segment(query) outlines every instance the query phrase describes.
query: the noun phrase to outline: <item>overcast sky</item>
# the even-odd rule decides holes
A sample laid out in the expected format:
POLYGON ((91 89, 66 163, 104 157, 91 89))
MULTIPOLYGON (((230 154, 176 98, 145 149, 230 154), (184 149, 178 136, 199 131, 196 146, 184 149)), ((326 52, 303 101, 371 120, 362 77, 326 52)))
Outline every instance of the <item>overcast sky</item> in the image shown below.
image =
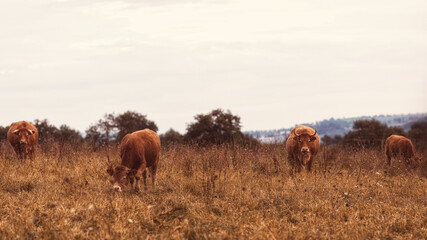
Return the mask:
POLYGON ((85 0, 0 0, 0 125, 5 126, 20 120, 48 119, 54 125, 66 124, 82 132, 106 113, 120 113, 129 110, 141 113, 157 123, 160 134, 172 128, 183 133, 196 114, 207 113, 216 108, 229 109, 232 113, 240 116, 243 130, 258 130, 290 127, 298 123, 318 121, 329 118, 353 117, 365 115, 427 112, 427 0, 369 0, 353 1, 331 0, 256 0, 123 0, 119 1, 85 0))

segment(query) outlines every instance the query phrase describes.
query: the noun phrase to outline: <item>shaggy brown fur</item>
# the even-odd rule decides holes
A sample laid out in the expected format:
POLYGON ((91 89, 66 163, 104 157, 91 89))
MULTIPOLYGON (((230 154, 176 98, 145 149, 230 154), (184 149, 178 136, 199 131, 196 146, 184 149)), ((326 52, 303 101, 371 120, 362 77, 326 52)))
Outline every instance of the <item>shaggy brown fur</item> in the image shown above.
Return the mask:
POLYGON ((300 125, 294 128, 291 132, 286 142, 286 149, 288 153, 288 159, 294 170, 300 172, 302 167, 306 167, 307 171, 310 171, 313 161, 313 159, 318 152, 320 147, 320 140, 315 130, 309 127, 300 125))
POLYGON ((137 193, 139 190, 139 180, 143 175, 144 187, 147 190, 146 177, 146 168, 150 169, 152 180, 153 189, 155 185, 155 179, 157 167, 159 161, 160 149, 160 138, 155 132, 149 129, 145 129, 138 131, 126 135, 123 139, 120 148, 120 155, 122 160, 121 164, 113 169, 111 165, 107 171, 112 177, 111 181, 113 184, 113 189, 120 191, 126 187, 130 182, 132 187, 137 193))
POLYGON ((29 156, 31 160, 35 158, 36 146, 38 142, 38 132, 35 126, 25 121, 18 121, 20 122, 15 122, 10 125, 7 135, 7 139, 17 155, 21 159, 25 159, 29 156))
POLYGON ((404 159, 406 163, 410 164, 411 160, 416 160, 415 151, 414 147, 410 139, 407 138, 402 136, 396 135, 392 135, 386 139, 385 146, 385 153, 387 157, 388 162, 389 166, 391 163, 391 159, 392 157, 397 158, 404 159))

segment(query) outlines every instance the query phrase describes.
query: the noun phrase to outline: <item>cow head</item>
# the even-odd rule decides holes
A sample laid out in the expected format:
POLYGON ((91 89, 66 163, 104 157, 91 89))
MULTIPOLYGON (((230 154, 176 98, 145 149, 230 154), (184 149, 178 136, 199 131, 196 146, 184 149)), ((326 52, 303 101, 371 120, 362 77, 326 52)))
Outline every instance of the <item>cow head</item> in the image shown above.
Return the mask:
POLYGON ((14 134, 18 137, 19 141, 19 145, 22 147, 24 147, 28 144, 29 140, 29 136, 33 135, 36 132, 34 131, 29 129, 23 128, 15 130, 14 129, 13 134, 14 134))
POLYGON ((110 181, 113 185, 113 190, 115 190, 121 192, 130 182, 133 183, 135 178, 136 171, 135 169, 131 169, 125 166, 121 165, 118 166, 114 168, 111 165, 107 170, 107 171, 111 177, 110 181))
POLYGON ((317 131, 315 130, 314 134, 311 135, 307 134, 303 134, 299 135, 296 131, 294 131, 294 135, 295 135, 293 139, 296 143, 297 144, 297 148, 302 156, 303 163, 305 166, 310 159, 311 155, 310 147, 311 143, 315 141, 316 139, 316 135, 317 131))

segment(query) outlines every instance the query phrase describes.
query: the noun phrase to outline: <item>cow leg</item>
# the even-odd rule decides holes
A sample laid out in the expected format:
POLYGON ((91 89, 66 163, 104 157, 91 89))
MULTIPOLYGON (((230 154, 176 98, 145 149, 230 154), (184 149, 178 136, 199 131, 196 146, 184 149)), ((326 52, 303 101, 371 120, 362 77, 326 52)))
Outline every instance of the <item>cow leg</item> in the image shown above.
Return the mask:
POLYGON ((157 167, 157 164, 156 164, 151 167, 150 168, 150 172, 152 180, 152 186, 154 190, 155 186, 155 179, 157 167))
POLYGON ((129 180, 130 182, 131 189, 134 189, 135 185, 135 181, 136 183, 135 178, 134 176, 131 176, 129 180))
POLYGON ((299 162, 298 162, 296 167, 296 171, 297 173, 301 172, 302 168, 302 164, 299 162))
POLYGON ((385 152, 387 159, 387 163, 390 167, 391 163, 391 154, 388 148, 386 148, 385 152))
POLYGON ((289 175, 292 176, 293 176, 295 172, 295 168, 293 164, 292 164, 289 169, 289 175))
POLYGON ((410 164, 410 158, 411 158, 410 154, 406 153, 408 152, 403 152, 403 156, 406 164, 410 164))
POLYGON ((138 169, 136 174, 135 175, 135 192, 139 192, 140 188, 139 185, 139 181, 141 178, 142 176, 144 179, 144 185, 146 185, 145 181, 146 177, 145 172, 145 164, 142 165, 144 166, 142 166, 138 169))
POLYGON ((311 155, 309 162, 308 160, 306 168, 309 173, 311 170, 313 159, 313 158, 311 155))
POLYGON ((391 157, 388 153, 387 155, 387 162, 390 167, 391 164, 391 157))
POLYGON ((14 151, 15 152, 18 159, 19 161, 22 157, 22 153, 18 147, 12 146, 14 151))
POLYGON ((133 188, 135 192, 139 192, 140 188, 139 185, 139 181, 141 177, 137 176, 135 176, 134 179, 134 184, 133 188))
POLYGON ((147 180, 147 172, 148 171, 144 170, 143 175, 144 189, 145 190, 149 189, 147 187, 146 178, 147 180))
POLYGON ((31 150, 28 155, 29 155, 30 160, 34 160, 34 152, 35 151, 31 150))
POLYGON ((18 155, 18 159, 21 160, 25 159, 25 154, 23 152, 19 152, 18 155))
POLYGON ((288 161, 290 166, 290 170, 289 172, 290 176, 293 176, 295 172, 296 165, 295 160, 291 155, 288 155, 288 161))
POLYGON ((302 160, 298 157, 296 157, 295 166, 296 166, 295 168, 297 173, 301 172, 302 168, 302 160))
POLYGON ((36 155, 36 149, 35 148, 37 147, 34 146, 31 152, 31 160, 34 160, 36 155))

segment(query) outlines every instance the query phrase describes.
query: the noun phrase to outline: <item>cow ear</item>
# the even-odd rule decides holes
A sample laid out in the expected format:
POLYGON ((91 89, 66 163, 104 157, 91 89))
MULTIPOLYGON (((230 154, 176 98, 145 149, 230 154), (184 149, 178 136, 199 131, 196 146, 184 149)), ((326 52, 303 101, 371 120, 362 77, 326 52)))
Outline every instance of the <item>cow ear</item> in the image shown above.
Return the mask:
POLYGON ((310 136, 310 141, 315 141, 316 139, 316 137, 314 136, 310 136))
POLYGON ((110 166, 107 170, 107 172, 111 177, 113 175, 114 171, 111 165, 110 166))

